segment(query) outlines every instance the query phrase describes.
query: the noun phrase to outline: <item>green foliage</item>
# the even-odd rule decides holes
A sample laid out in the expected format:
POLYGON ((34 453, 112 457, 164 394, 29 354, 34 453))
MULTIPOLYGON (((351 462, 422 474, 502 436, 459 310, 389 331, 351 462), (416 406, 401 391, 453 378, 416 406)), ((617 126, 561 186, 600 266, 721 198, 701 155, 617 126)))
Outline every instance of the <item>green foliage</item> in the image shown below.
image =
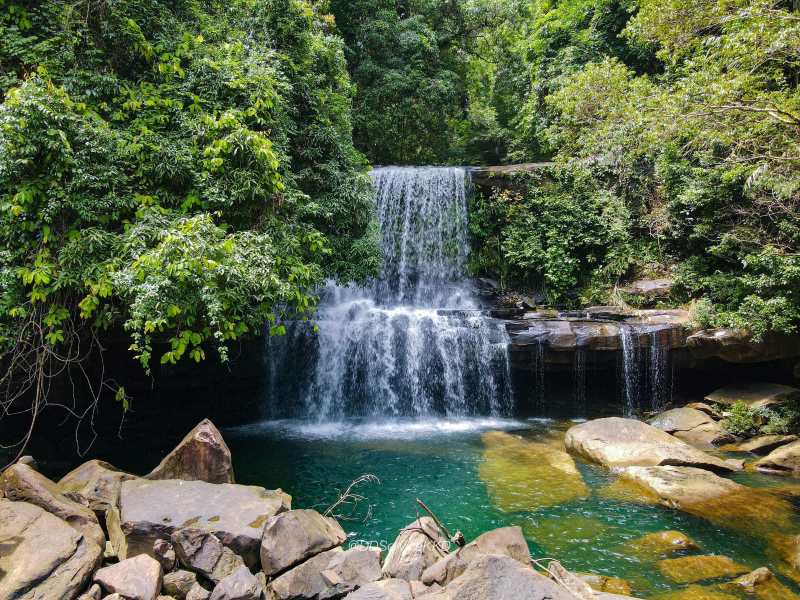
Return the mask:
POLYGON ((758 411, 749 408, 745 402, 741 401, 737 401, 731 406, 726 408, 727 416, 721 420, 721 424, 726 431, 736 436, 746 437, 755 434, 759 428, 759 424, 758 411))
POLYGON ((9 349, 22 322, 41 314, 47 343, 55 347, 64 340, 63 325, 68 322, 89 332, 122 326, 132 336, 132 350, 147 369, 152 358, 171 364, 185 357, 200 361, 210 345, 225 359, 227 343, 272 323, 271 333, 280 333, 280 318, 310 316, 315 304, 314 289, 327 277, 361 281, 376 271, 379 263, 372 214, 371 191, 363 157, 352 147, 351 102, 353 90, 348 77, 341 41, 328 32, 330 19, 303 0, 235 0, 231 2, 134 0, 101 8, 93 2, 53 0, 21 3, 0 2, 0 263, 0 348, 9 349), (168 352, 151 358, 154 342, 168 342, 168 352))
POLYGON ((761 434, 788 434, 797 432, 800 425, 800 407, 794 404, 773 406, 754 409, 749 408, 743 401, 737 401, 732 407, 718 407, 727 413, 725 418, 720 422, 725 430, 736 436, 745 437, 761 434))

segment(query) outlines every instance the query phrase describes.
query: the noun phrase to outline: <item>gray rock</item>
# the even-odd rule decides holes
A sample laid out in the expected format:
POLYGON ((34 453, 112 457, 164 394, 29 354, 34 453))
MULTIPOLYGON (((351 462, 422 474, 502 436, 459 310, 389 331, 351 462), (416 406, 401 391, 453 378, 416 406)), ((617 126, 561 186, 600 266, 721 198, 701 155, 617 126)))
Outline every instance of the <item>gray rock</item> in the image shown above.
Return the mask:
POLYGON ((90 540, 97 544, 100 549, 105 547, 105 535, 94 512, 88 508, 66 497, 55 483, 25 464, 16 463, 4 471, 2 477, 2 485, 5 497, 11 500, 29 502, 62 519, 90 540))
POLYGON ((702 411, 687 407, 683 407, 665 411, 649 421, 650 425, 668 433, 674 433, 677 431, 689 431, 701 425, 715 422, 711 416, 702 411))
POLYGON ((128 600, 120 594, 116 593, 115 593, 107 595, 102 599, 105 600, 128 600))
POLYGON ((367 584, 346 596, 344 600, 415 600, 415 595, 412 591, 410 582, 400 579, 386 579, 379 581, 367 584))
POLYGON ((162 585, 163 591, 179 600, 184 600, 193 586, 197 584, 197 577, 195 573, 185 570, 177 570, 164 575, 162 585))
POLYGON ((568 430, 565 439, 565 445, 568 451, 575 453, 590 461, 595 462, 607 467, 676 465, 703 468, 722 473, 732 472, 733 468, 721 459, 697 449, 667 433, 640 421, 615 417, 598 419, 577 425, 568 430))
POLYGON ((425 570, 437 562, 445 556, 449 547, 448 541, 444 536, 430 517, 423 517, 408 525, 402 530, 389 550, 383 565, 383 576, 389 578, 398 578, 406 580, 419 580, 425 570))
POLYGON ((123 472, 110 464, 99 460, 91 460, 81 465, 63 477, 58 483, 58 487, 65 496, 93 510, 99 518, 103 518, 107 510, 117 504, 121 482, 137 478, 133 475, 123 472))
POLYGON ((183 439, 174 450, 169 453, 161 462, 146 478, 160 480, 168 479, 199 480, 211 483, 235 483, 231 454, 220 432, 209 419, 204 419, 190 432, 183 439))
POLYGON ((154 556, 161 564, 164 572, 170 572, 175 568, 176 562, 176 554, 174 548, 171 543, 165 540, 159 539, 154 542, 153 551, 154 556))
POLYGON ((472 542, 441 559, 424 571, 420 580, 426 585, 437 584, 445 585, 459 576, 468 568, 469 564, 482 555, 504 555, 513 558, 525 566, 531 565, 528 545, 520 527, 515 526, 492 530, 481 535, 472 542))
POLYGON ((338 547, 317 555, 273 580, 270 587, 274 600, 324 600, 340 597, 362 586, 380 580, 380 549, 357 546, 344 551, 338 547))
POLYGON ((210 600, 260 600, 262 592, 262 588, 260 582, 250 571, 246 566, 243 565, 219 582, 211 593, 210 600))
POLYGON ((264 528, 260 551, 261 566, 266 576, 273 576, 319 553, 340 545, 346 540, 346 534, 335 520, 324 516, 313 510, 302 509, 284 512, 270 518, 264 528))
POLYGON ((208 600, 210 596, 210 592, 198 584, 195 584, 190 590, 186 596, 186 600, 208 600))
POLYGON ((241 556, 252 570, 258 565, 262 531, 269 518, 290 508, 291 497, 279 490, 271 491, 260 487, 231 484, 211 484, 200 481, 167 480, 156 481, 138 479, 123 482, 120 489, 119 508, 107 512, 108 535, 120 560, 140 553, 152 554, 155 539, 168 539, 175 530, 190 527, 211 532, 225 545, 241 556))
POLYGON ((0 599, 29 600, 73 598, 86 588, 92 573, 100 563, 102 552, 94 541, 87 540, 85 536, 59 518, 30 503, 0 500, 0 546, 3 550, 0 554, 0 599))
POLYGON ((101 600, 102 596, 102 590, 98 584, 93 584, 89 589, 80 596, 79 596, 78 600, 101 600))
POLYGON ((465 572, 440 591, 424 596, 428 600, 576 600, 575 596, 549 579, 536 573, 532 568, 524 566, 508 556, 484 555, 476 559, 465 572))
POLYGON ((121 561, 116 564, 98 570, 94 576, 94 581, 100 585, 107 592, 119 594, 128 600, 156 600, 162 588, 162 572, 160 563, 149 556, 143 554, 121 561))
POLYGON ((188 528, 175 531, 171 536, 179 562, 188 569, 201 574, 216 583, 227 577, 244 564, 243 559, 221 543, 215 535, 199 529, 188 528))
POLYGON ((782 445, 754 463, 755 468, 761 471, 772 473, 784 474, 796 477, 800 477, 800 441, 795 441, 786 445, 782 445))

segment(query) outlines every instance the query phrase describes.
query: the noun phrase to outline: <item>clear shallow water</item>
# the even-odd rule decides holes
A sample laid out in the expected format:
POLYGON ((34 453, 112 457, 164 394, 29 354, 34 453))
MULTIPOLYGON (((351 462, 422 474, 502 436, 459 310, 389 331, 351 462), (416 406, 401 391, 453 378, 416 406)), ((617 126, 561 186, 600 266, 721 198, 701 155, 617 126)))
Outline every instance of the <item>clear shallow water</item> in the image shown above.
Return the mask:
MULTIPOLYGON (((374 473, 382 483, 364 485, 357 490, 366 497, 358 514, 364 519, 367 504, 373 505, 370 519, 342 522, 352 541, 368 542, 388 548, 401 528, 417 517, 416 497, 421 499, 453 530, 460 529, 469 540, 491 528, 517 524, 525 530, 533 556, 559 558, 569 569, 625 578, 632 583, 637 596, 648 598, 685 587, 668 581, 654 565, 654 561, 634 551, 631 542, 645 534, 667 530, 680 530, 700 545, 702 554, 724 554, 751 569, 767 566, 777 573, 780 567, 766 555, 766 542, 757 536, 731 530, 679 511, 613 499, 604 490, 615 478, 599 467, 578 463, 578 468, 587 490, 570 499, 569 483, 538 469, 514 468, 513 450, 493 452, 481 436, 491 431, 506 431, 532 442, 553 443, 570 424, 543 419, 523 421, 508 419, 480 418, 444 420, 353 421, 323 425, 299 421, 276 421, 230 429, 224 432, 234 456, 238 481, 281 488, 292 494, 294 507, 328 508, 350 481, 365 473, 374 473), (491 494, 493 473, 502 473, 502 490, 511 489, 510 495, 491 494), (551 504, 545 507, 520 509, 532 500, 551 504), (512 464, 492 462, 509 454, 512 464)), ((786 480, 753 475, 739 475, 740 482, 760 487, 786 484, 786 480)))

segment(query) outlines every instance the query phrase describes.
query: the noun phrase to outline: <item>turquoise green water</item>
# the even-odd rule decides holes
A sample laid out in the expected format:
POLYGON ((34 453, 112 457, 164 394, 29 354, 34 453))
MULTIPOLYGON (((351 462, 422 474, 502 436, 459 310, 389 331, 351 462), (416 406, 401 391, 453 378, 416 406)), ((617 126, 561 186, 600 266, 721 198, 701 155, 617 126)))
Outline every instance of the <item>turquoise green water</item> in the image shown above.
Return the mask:
MULTIPOLYGON (((342 522, 352 541, 389 547, 400 529, 417 516, 416 498, 420 498, 453 530, 460 529, 469 540, 492 528, 515 524, 524 528, 534 557, 556 557, 571 570, 620 577, 630 581, 637 596, 647 598, 684 587, 665 579, 650 559, 636 555, 630 542, 649 532, 677 530, 689 535, 701 548, 701 553, 726 555, 750 569, 767 566, 777 573, 781 567, 770 559, 758 531, 742 532, 741 523, 734 524, 736 531, 675 510, 612 499, 602 492, 615 478, 601 468, 579 463, 579 473, 588 487, 588 495, 538 509, 504 511, 493 503, 480 466, 488 459, 481 435, 486 431, 502 429, 536 442, 551 430, 565 427, 546 421, 512 421, 484 419, 461 421, 362 423, 316 425, 293 422, 275 422, 232 429, 224 432, 234 455, 238 481, 281 488, 292 494, 294 507, 327 508, 350 481, 367 472, 376 475, 381 482, 360 486, 357 491, 365 497, 356 512, 360 518, 342 522)), ((785 485, 785 480, 753 475, 739 475, 740 482, 756 486, 785 485)), ((558 485, 542 480, 541 486, 558 485)), ((524 485, 519 499, 526 499, 524 485)))

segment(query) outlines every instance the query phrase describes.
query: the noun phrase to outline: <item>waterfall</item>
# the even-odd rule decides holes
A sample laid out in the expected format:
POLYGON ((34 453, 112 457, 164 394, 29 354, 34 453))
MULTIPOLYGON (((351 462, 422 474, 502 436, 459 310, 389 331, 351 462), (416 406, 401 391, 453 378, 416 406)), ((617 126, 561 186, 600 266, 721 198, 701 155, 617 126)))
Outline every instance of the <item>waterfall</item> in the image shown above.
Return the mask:
POLYGON ((620 342, 622 353, 623 392, 625 405, 625 415, 632 416, 639 406, 640 378, 640 356, 638 335, 632 325, 620 324, 619 329, 620 342))
POLYGON ((585 416, 586 408, 586 360, 587 350, 582 347, 577 347, 574 354, 573 375, 573 408, 574 414, 581 417, 585 416))
POLYGON ((650 333, 650 361, 649 368, 651 399, 651 404, 650 408, 654 411, 662 410, 671 399, 672 393, 671 368, 669 357, 670 344, 668 335, 662 335, 663 330, 655 330, 650 333))
POLYGON ((468 255, 467 204, 469 177, 463 168, 378 168, 372 171, 384 264, 381 276, 366 288, 343 287, 330 283, 321 293, 315 333, 302 324, 290 328, 285 340, 270 340, 271 382, 270 416, 303 416, 322 421, 350 417, 508 415, 512 408, 507 334, 503 324, 485 314, 464 273, 468 255), (286 354, 302 354, 290 362, 291 373, 282 372, 286 354))

